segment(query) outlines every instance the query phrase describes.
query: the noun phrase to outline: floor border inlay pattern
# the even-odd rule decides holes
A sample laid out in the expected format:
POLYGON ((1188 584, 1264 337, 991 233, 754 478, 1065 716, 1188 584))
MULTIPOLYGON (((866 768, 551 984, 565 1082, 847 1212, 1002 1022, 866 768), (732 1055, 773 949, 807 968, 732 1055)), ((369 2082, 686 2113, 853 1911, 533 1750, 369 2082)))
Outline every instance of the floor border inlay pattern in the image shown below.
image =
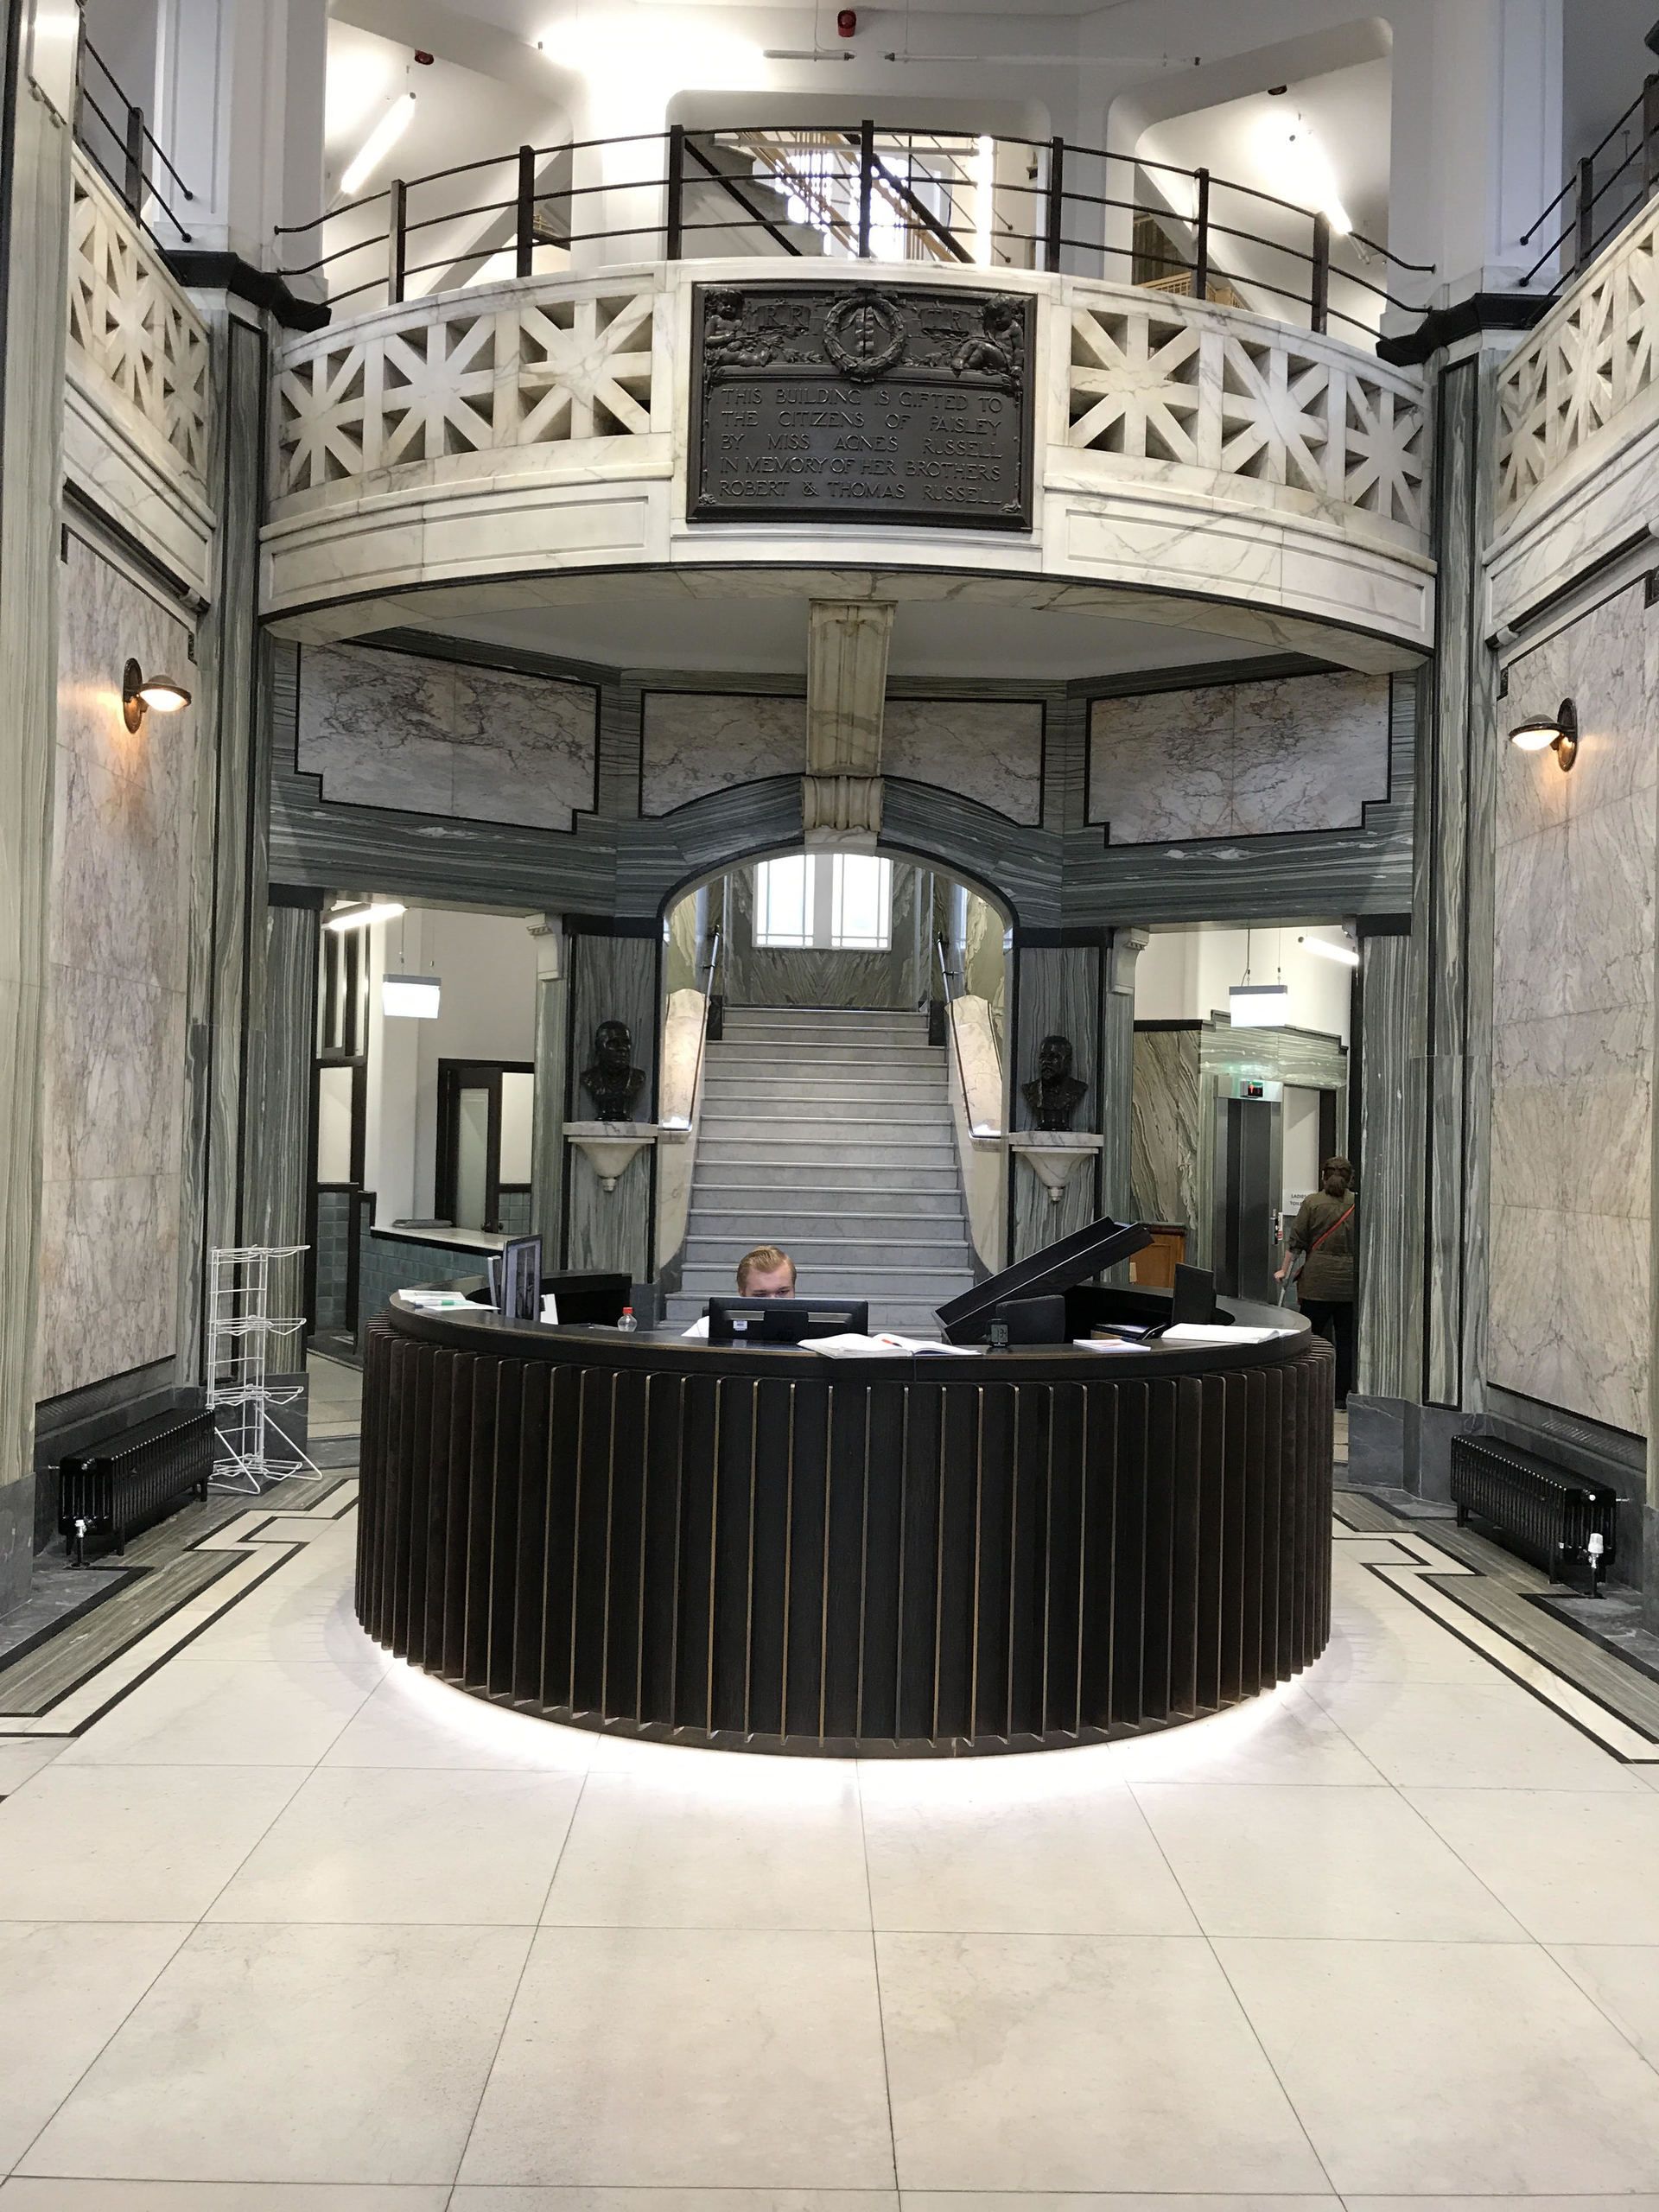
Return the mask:
MULTIPOLYGON (((1480 1567, 1452 1555, 1416 1529, 1370 1529, 1355 1528, 1338 1512, 1333 1517, 1333 1541, 1344 1558, 1363 1567, 1518 1687, 1523 1688, 1611 1756, 1629 1765, 1659 1765, 1659 1735, 1570 1675, 1522 1639, 1483 1615, 1444 1583, 1484 1580, 1480 1567), (1380 1556, 1365 1556, 1367 1546, 1381 1548, 1380 1556)), ((1512 1592, 1522 1605, 1530 1605, 1529 1593, 1512 1592)), ((1608 1666, 1618 1669, 1623 1663, 1612 1657, 1608 1666)), ((1642 1678, 1632 1672, 1632 1688, 1642 1678)))

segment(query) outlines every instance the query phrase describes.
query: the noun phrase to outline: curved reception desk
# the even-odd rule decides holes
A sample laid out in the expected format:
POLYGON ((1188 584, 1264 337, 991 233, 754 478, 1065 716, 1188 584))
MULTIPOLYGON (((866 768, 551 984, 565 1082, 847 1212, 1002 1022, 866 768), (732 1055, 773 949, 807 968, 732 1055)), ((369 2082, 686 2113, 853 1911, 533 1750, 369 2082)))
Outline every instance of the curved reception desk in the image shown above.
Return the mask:
POLYGON ((1106 1352, 1047 1346, 963 1357, 849 1357, 506 1322, 493 1313, 422 1313, 397 1299, 366 1333, 357 1608, 372 1636, 431 1675, 499 1704, 597 1731, 741 1750, 861 1756, 983 1753, 1076 1745, 1163 1728, 1245 1700, 1312 1662, 1328 1638, 1333 1359, 1304 1328, 1268 1343, 1106 1352))

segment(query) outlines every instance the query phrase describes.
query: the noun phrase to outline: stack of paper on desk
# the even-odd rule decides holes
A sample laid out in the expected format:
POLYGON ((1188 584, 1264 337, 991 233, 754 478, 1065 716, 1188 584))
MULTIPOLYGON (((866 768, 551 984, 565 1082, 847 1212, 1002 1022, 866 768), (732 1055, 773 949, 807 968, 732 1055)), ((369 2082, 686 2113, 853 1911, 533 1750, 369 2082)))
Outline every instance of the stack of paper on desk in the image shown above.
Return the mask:
POLYGON ((1275 1327, 1249 1327, 1232 1325, 1182 1324, 1171 1325, 1159 1340, 1166 1344, 1233 1344, 1264 1343, 1293 1332, 1275 1327))
POLYGON ((804 1340, 800 1348, 832 1357, 977 1356, 984 1347, 952 1345, 938 1339, 918 1339, 887 1332, 868 1334, 848 1332, 804 1340))

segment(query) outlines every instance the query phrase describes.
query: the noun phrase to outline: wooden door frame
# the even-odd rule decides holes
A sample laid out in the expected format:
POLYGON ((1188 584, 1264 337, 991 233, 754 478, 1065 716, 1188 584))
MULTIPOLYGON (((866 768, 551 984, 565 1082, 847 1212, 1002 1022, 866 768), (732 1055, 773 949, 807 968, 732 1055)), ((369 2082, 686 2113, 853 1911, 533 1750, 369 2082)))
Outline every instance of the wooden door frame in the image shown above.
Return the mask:
POLYGON ((493 1234, 500 1230, 502 1078, 508 1072, 535 1075, 534 1063, 442 1057, 438 1061, 434 1185, 434 1216, 454 1222, 457 1173, 458 1097, 462 1089, 482 1088, 488 1093, 484 1230, 493 1234))

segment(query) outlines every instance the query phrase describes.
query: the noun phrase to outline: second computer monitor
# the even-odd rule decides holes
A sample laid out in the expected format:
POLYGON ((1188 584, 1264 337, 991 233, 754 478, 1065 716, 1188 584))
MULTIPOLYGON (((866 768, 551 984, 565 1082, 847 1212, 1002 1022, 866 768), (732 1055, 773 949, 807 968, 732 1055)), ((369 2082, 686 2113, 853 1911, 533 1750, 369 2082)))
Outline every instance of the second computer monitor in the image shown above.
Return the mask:
POLYGON ((747 1298, 741 1296, 713 1296, 709 1302, 709 1343, 765 1345, 791 1344, 832 1335, 868 1333, 868 1302, 855 1300, 747 1298))

